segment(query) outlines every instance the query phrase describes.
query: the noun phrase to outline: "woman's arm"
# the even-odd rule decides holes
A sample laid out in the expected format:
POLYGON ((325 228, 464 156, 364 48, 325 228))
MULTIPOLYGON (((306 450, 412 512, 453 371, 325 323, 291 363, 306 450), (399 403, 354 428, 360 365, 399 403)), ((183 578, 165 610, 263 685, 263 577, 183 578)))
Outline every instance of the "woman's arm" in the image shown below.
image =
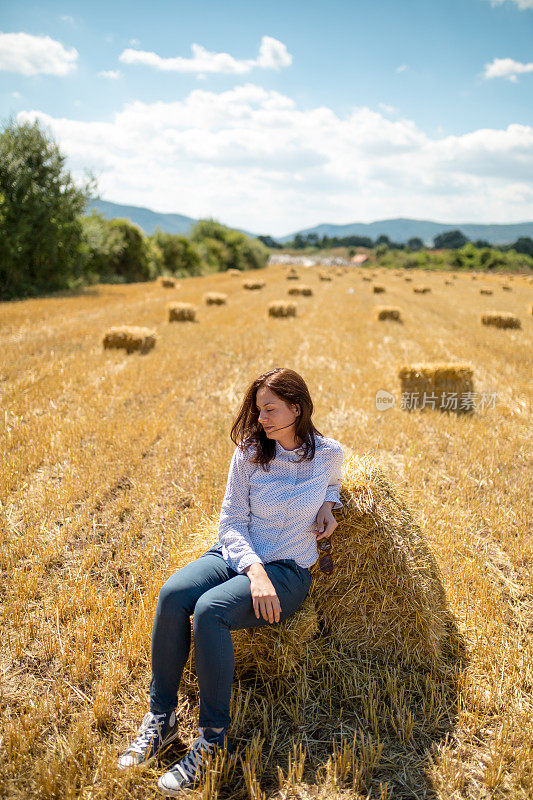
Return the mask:
POLYGON ((250 508, 249 499, 249 479, 252 468, 241 448, 237 446, 234 452, 230 463, 227 484, 221 509, 218 530, 219 541, 225 545, 228 553, 228 563, 237 573, 243 573, 246 568, 254 563, 263 564, 262 560, 255 551, 249 535, 250 508))

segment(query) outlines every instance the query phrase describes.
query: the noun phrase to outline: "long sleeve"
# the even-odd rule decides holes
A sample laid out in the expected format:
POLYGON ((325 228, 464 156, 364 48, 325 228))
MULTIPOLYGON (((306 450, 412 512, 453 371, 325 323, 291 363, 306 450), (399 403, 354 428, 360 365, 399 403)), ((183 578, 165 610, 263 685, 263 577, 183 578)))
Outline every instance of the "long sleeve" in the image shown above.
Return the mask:
POLYGON ((340 498, 340 493, 342 478, 342 472, 343 452, 342 447, 338 442, 332 454, 332 465, 330 481, 325 496, 324 501, 334 501, 333 509, 340 508, 344 505, 340 498))
POLYGON ((250 473, 253 468, 242 449, 238 445, 234 452, 230 463, 227 484, 221 508, 218 532, 218 538, 225 549, 228 563, 237 573, 242 573, 246 567, 253 563, 264 563, 254 549, 249 534, 250 506, 249 499, 250 481, 250 473))

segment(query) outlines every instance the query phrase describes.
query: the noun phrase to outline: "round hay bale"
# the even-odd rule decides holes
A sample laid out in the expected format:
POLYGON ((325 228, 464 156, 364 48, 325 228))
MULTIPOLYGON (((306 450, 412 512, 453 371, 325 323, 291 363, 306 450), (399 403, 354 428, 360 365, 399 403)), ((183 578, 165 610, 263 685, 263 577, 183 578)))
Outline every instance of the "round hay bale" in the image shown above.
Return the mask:
POLYGON ((407 275, 404 279, 405 282, 412 282, 412 277, 408 276, 407 275))
POLYGON ((414 293, 421 294, 423 294, 431 292, 431 289, 428 287, 414 287, 413 289, 414 293))
POLYGON ((294 272, 292 273, 287 274, 286 279, 289 280, 298 280, 300 277, 298 273, 294 272))
POLYGON ((481 315, 481 323, 485 325, 494 326, 500 328, 510 328, 517 329, 521 328, 521 320, 515 315, 509 312, 488 312, 481 315))
POLYGON ((507 284, 504 284, 501 286, 502 290, 507 291, 512 291, 512 287, 507 284))
POLYGON ((400 366, 398 370, 398 376, 401 382, 401 392, 406 401, 401 407, 408 410, 418 409, 423 411, 428 408, 444 411, 453 411, 457 413, 468 413, 474 411, 473 388, 473 371, 469 364, 460 362, 422 363, 400 366), (463 404, 460 400, 460 394, 467 394, 467 399, 463 404))
POLYGON ((383 285, 379 285, 375 284, 377 285, 373 285, 373 293, 383 293, 386 291, 384 286, 383 285))
POLYGON ((241 287, 246 290, 258 290, 262 289, 265 285, 265 281, 258 280, 254 280, 250 279, 243 282, 241 287))
POLYGON ((320 271, 319 270, 318 275, 320 281, 332 281, 332 275, 324 271, 320 271))
POLYGON ((344 654, 360 655, 368 652, 392 657, 408 663, 428 665, 442 663, 451 615, 443 586, 443 579, 437 562, 399 491, 388 479, 371 454, 353 455, 344 460, 341 487, 342 508, 333 511, 339 524, 332 537, 334 570, 331 575, 322 574, 317 561, 310 569, 313 579, 309 594, 316 607, 321 635, 313 644, 328 649, 330 659, 337 648, 344 654))
POLYGON ((227 294, 210 291, 205 293, 203 298, 206 305, 222 305, 227 303, 227 294))
POLYGON ((142 353, 146 353, 154 347, 156 342, 156 334, 155 330, 145 327, 139 326, 129 326, 128 325, 110 327, 104 334, 102 342, 104 349, 120 348, 125 349, 128 354, 135 351, 142 353))
POLYGON ((168 313, 168 322, 181 321, 195 321, 197 308, 194 304, 186 302, 179 302, 177 303, 171 303, 167 305, 168 313))
POLYGON ((297 313, 297 304, 291 301, 279 300, 270 302, 268 306, 268 316, 275 317, 295 317, 297 313))
POLYGON ((401 321, 401 313, 399 308, 391 306, 376 306, 376 318, 378 321, 387 320, 401 321))
POLYGON ((164 288, 175 288, 176 280, 172 277, 164 276, 160 276, 159 281, 160 286, 164 288))
POLYGON ((234 268, 228 268, 227 270, 227 274, 233 277, 237 277, 241 275, 242 274, 241 270, 234 268))
POLYGON ((480 290, 480 294, 485 295, 491 295, 493 294, 493 290, 491 289, 485 289, 481 288, 480 290))

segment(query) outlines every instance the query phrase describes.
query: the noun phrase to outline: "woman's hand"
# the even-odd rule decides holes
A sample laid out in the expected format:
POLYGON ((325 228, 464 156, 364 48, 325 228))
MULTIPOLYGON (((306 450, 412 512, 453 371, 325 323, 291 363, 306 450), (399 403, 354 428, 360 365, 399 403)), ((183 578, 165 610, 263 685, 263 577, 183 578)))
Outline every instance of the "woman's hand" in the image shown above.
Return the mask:
POLYGON ((320 508, 315 521, 315 525, 317 532, 317 541, 325 537, 330 537, 331 535, 338 525, 336 520, 332 513, 332 508, 334 504, 332 501, 325 501, 320 508))
POLYGON ((251 592, 255 614, 258 620, 261 614, 264 619, 271 623, 275 620, 275 622, 279 622, 281 610, 280 602, 274 587, 267 574, 262 564, 257 562, 244 569, 251 582, 251 592))

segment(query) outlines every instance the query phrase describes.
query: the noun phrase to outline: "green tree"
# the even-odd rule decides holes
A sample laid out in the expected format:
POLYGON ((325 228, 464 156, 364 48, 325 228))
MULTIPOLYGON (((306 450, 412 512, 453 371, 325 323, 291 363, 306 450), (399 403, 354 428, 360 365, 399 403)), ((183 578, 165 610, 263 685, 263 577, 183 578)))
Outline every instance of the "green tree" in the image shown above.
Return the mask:
POLYGON ((407 244, 408 248, 412 251, 417 251, 422 249, 424 245, 423 246, 423 241, 418 237, 413 237, 408 240, 407 244))
POLYGON ((0 298, 7 299, 72 288, 85 282, 83 250, 83 230, 80 218, 97 184, 92 176, 81 188, 76 186, 69 171, 65 169, 65 158, 49 132, 40 128, 37 120, 32 123, 17 123, 11 118, 4 126, 0 136, 0 298))
POLYGON ((469 240, 458 228, 454 230, 446 231, 441 234, 434 237, 434 248, 439 249, 443 248, 450 249, 458 249, 463 247, 469 240))
POLYGON ((201 259, 196 245, 185 236, 181 235, 171 234, 164 232, 158 227, 151 238, 161 252, 162 258, 163 269, 168 272, 173 274, 188 275, 196 275, 201 274, 201 259))

